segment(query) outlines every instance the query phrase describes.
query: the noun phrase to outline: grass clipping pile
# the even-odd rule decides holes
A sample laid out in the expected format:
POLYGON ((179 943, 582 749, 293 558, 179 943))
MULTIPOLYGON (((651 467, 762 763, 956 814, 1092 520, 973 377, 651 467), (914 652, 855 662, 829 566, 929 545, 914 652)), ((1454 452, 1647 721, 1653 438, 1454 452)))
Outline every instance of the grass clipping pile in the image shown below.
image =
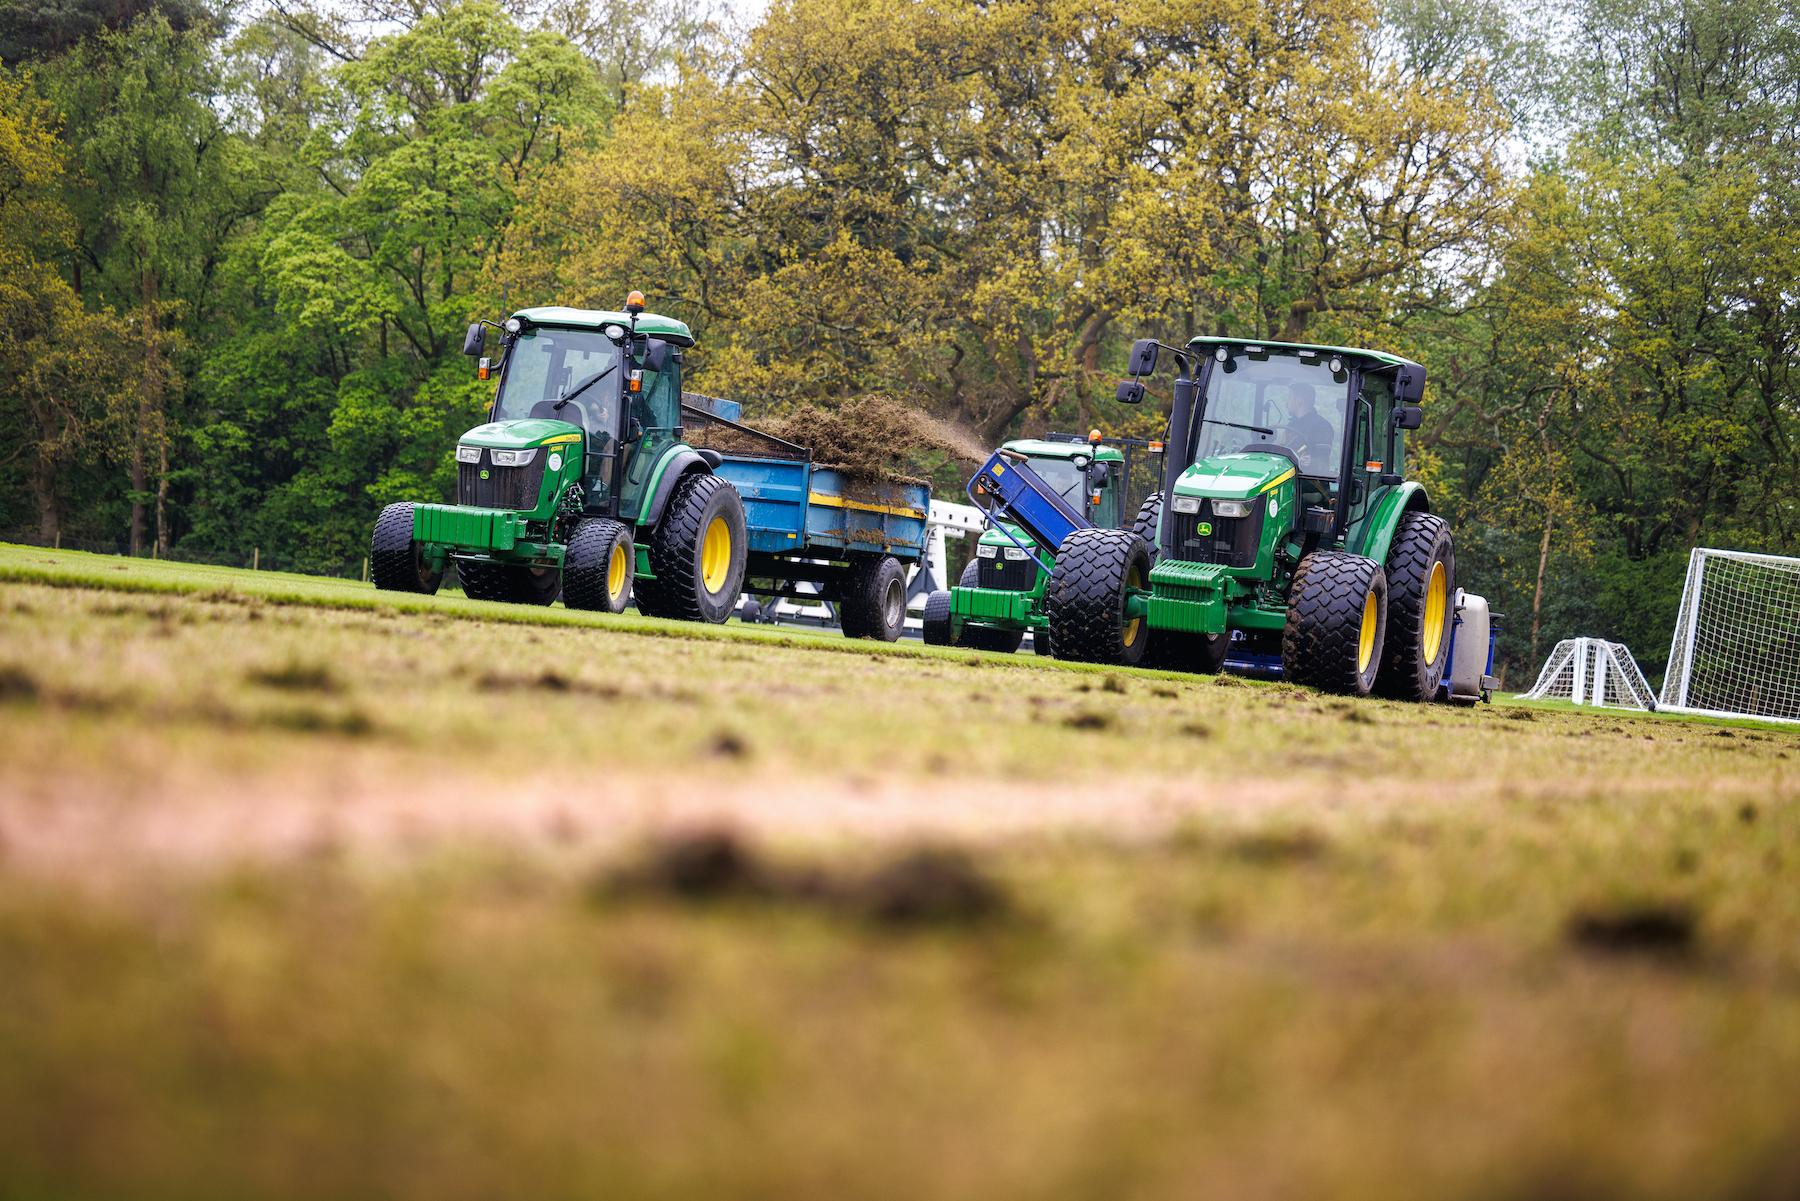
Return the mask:
POLYGON ((838 470, 847 480, 862 482, 923 483, 911 474, 917 456, 939 451, 956 459, 980 462, 989 452, 969 433, 888 396, 870 395, 846 402, 833 409, 801 404, 782 416, 758 423, 757 428, 782 439, 812 449, 814 464, 838 470))

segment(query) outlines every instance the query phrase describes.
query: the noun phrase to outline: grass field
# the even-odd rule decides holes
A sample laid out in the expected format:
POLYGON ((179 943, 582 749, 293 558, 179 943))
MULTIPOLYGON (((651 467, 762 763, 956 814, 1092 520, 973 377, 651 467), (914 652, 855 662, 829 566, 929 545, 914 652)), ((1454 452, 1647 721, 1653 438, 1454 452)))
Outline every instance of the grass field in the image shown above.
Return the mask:
POLYGON ((734 625, 717 628, 385 594, 347 582, 0 547, 0 1197, 694 1197, 1795 1198, 1800 1183, 1800 730, 1505 703, 1468 709, 1344 700, 1289 686, 1117 671, 734 625))

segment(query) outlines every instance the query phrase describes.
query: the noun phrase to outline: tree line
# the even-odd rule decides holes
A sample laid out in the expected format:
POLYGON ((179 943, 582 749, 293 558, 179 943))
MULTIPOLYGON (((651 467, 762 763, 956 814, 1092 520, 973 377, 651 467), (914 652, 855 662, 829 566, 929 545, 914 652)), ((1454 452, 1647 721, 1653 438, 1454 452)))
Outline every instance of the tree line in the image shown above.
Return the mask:
MULTIPOLYGON (((880 391, 900 395, 996 440, 1055 427, 1153 435, 1161 415, 1113 406, 1111 388, 1133 337, 1213 333, 1379 347, 1428 364, 1427 425, 1409 440, 1415 469, 1458 531, 1461 581, 1508 615, 1511 684, 1565 635, 1624 639, 1654 670, 1664 656, 1687 552, 1695 544, 1794 553, 1800 480, 1792 383, 1799 65, 1794 14, 1765 0, 1588 0, 1556 26, 1489 0, 1189 0, 1101 7, 1060 0, 779 0, 746 29, 678 0, 273 2, 253 12, 144 0, 77 8, 0 4, 0 308, 0 529, 153 553, 232 558, 265 546, 307 571, 359 564, 371 518, 388 501, 447 499, 454 437, 479 419, 488 395, 459 354, 461 328, 474 317, 543 302, 613 307, 634 287, 697 330, 689 378, 761 415, 880 391)), ((955 465, 921 463, 951 486, 955 465)))

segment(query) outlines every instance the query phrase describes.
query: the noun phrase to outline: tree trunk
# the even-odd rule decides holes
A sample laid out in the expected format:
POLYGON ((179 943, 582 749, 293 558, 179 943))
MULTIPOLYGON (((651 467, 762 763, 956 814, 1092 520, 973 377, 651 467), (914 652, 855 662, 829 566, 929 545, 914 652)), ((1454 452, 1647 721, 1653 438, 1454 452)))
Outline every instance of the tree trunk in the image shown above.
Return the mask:
POLYGON ((159 475, 155 515, 156 527, 157 557, 167 558, 169 546, 166 523, 166 503, 168 488, 168 446, 166 438, 160 438, 158 443, 159 455, 159 475))
POLYGON ((1529 663, 1538 664, 1538 648, 1541 604, 1553 523, 1553 515, 1547 511, 1545 528, 1540 547, 1540 559, 1537 574, 1533 604, 1529 663))
POLYGON ((60 531, 59 515, 56 496, 57 466, 53 457, 40 446, 33 475, 33 490, 40 512, 40 535, 47 544, 53 544, 60 531))
POLYGON ((158 278, 146 265, 142 279, 143 304, 144 360, 137 427, 133 441, 131 465, 131 484, 133 492, 130 525, 130 552, 135 558, 141 551, 145 533, 147 477, 146 440, 158 434, 162 395, 158 309, 158 278))

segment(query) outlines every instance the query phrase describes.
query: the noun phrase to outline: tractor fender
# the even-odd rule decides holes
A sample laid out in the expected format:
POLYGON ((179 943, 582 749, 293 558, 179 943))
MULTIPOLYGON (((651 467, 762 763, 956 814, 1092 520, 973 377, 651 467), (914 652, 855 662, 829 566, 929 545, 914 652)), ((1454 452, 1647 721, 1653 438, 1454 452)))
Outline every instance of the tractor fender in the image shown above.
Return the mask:
POLYGON ((694 472, 711 473, 711 466, 700 453, 688 448, 684 448, 666 457, 657 469, 647 490, 652 498, 649 505, 638 514, 638 525, 653 529, 659 524, 667 503, 681 477, 694 472))
POLYGON ((1423 486, 1416 481, 1407 481, 1399 485, 1379 489, 1365 517, 1361 536, 1352 551, 1384 565, 1401 517, 1411 511, 1430 511, 1429 499, 1423 486))

